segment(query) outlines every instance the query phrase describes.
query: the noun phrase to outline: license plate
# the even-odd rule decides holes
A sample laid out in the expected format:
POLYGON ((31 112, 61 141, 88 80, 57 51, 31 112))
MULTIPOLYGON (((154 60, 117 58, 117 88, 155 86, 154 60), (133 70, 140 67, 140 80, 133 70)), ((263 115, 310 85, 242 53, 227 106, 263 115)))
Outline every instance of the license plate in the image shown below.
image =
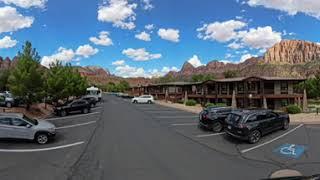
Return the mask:
POLYGON ((227 128, 231 130, 233 128, 229 125, 227 128))

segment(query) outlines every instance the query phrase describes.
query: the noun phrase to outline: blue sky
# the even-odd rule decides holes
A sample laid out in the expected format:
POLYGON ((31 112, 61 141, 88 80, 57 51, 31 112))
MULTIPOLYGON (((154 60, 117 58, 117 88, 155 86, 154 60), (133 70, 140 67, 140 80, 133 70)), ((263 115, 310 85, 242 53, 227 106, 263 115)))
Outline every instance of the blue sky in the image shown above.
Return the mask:
POLYGON ((83 66, 92 65, 107 68, 114 74, 125 77, 133 77, 142 76, 147 77, 163 75, 170 70, 179 70, 185 61, 189 61, 195 66, 199 66, 213 60, 238 63, 252 56, 261 56, 265 50, 283 39, 298 39, 319 42, 320 14, 320 2, 316 0, 293 0, 289 3, 285 0, 189 0, 185 1, 177 0, 72 0, 0 0, 0 51, 0 55, 12 57, 19 51, 26 40, 31 41, 42 57, 42 65, 47 65, 57 60, 83 66))

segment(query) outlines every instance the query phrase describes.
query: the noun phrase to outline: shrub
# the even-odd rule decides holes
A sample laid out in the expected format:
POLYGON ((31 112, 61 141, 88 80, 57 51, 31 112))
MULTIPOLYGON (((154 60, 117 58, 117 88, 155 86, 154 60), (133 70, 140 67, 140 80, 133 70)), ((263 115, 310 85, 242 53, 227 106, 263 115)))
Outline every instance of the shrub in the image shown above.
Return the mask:
POLYGON ((211 103, 207 103, 205 106, 206 108, 211 107, 225 107, 228 106, 224 103, 215 103, 217 104, 211 103))
POLYGON ((198 103, 194 100, 190 100, 186 101, 186 106, 194 106, 198 103))
POLYGON ((184 104, 184 100, 178 100, 177 103, 182 104, 184 104))
POLYGON ((290 105, 286 107, 286 111, 290 114, 297 114, 302 112, 301 108, 299 106, 295 105, 290 105))

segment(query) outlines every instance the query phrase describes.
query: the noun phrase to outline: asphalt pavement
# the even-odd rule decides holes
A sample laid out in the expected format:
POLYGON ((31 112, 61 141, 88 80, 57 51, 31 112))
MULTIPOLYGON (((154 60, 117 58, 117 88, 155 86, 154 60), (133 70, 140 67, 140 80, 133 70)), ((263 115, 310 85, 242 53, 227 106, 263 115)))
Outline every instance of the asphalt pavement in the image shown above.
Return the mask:
POLYGON ((307 175, 315 174, 320 172, 320 159, 317 154, 320 150, 320 126, 292 125, 288 131, 279 131, 262 138, 258 144, 253 145, 242 142, 229 137, 224 133, 213 133, 209 131, 202 130, 197 127, 197 115, 187 112, 154 104, 131 104, 129 100, 111 96, 104 96, 104 103, 100 105, 89 114, 74 115, 62 118, 56 117, 49 120, 57 126, 58 137, 48 145, 40 146, 32 142, 0 140, 0 174, 1 180, 14 179, 35 180, 39 179, 93 180, 130 180, 161 180, 228 179, 259 179, 268 177, 274 171, 288 168, 297 170, 307 175), (288 154, 286 150, 294 150, 288 154))

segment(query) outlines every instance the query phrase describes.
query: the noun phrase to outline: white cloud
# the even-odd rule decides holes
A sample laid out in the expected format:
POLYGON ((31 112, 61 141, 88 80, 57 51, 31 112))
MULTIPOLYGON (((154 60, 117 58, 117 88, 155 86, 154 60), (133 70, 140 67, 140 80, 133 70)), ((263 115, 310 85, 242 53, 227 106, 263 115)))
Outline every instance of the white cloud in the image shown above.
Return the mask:
POLYGON ((155 28, 154 25, 155 24, 147 24, 146 26, 145 24, 145 29, 149 30, 153 30, 155 28))
POLYGON ((17 40, 10 39, 12 38, 8 36, 3 37, 5 38, 0 39, 0 49, 10 48, 15 46, 18 42, 17 40))
POLYGON ((248 31, 243 31, 239 32, 239 36, 241 39, 241 40, 245 45, 255 49, 266 49, 281 41, 281 33, 272 30, 272 27, 268 26, 264 27, 260 27, 256 28, 257 29, 252 28, 248 31))
POLYGON ((154 6, 151 2, 151 0, 141 0, 143 5, 143 9, 146 10, 150 10, 154 8, 154 6))
POLYGON ((170 68, 171 67, 166 67, 166 66, 162 68, 161 72, 166 74, 167 73, 171 71, 175 71, 176 72, 180 70, 178 68, 174 66, 170 68))
POLYGON ((239 49, 244 47, 239 43, 237 42, 233 42, 229 44, 228 47, 232 49, 239 49))
POLYGON ((65 63, 71 62, 75 56, 75 52, 71 49, 67 49, 62 47, 60 47, 56 53, 50 56, 44 56, 41 61, 41 64, 44 66, 48 67, 51 66, 49 65, 58 61, 65 63))
POLYGON ((22 15, 17 12, 16 8, 6 6, 4 7, 0 7, 0 33, 7 32, 11 32, 19 30, 19 29, 28 28, 33 24, 34 19, 33 17, 25 16, 22 15))
POLYGON ((170 29, 172 28, 167 29, 164 29, 162 28, 158 30, 158 34, 162 39, 174 42, 179 42, 179 30, 175 29, 170 29))
POLYGON ((225 55, 226 60, 227 59, 232 58, 235 56, 229 53, 226 54, 225 55))
POLYGON ((122 54, 123 54, 136 61, 146 61, 154 59, 158 59, 162 57, 162 55, 158 53, 156 54, 151 54, 148 52, 147 52, 145 48, 135 49, 129 48, 124 50, 123 49, 122 54))
POLYGON ((253 57, 257 57, 257 55, 247 54, 245 54, 241 56, 240 62, 243 62, 248 59, 253 57))
POLYGON ((113 43, 110 37, 109 38, 110 33, 106 31, 103 31, 99 33, 99 37, 98 38, 96 37, 90 37, 89 40, 93 43, 97 45, 105 46, 109 46, 114 44, 113 43))
POLYGON ((204 65, 200 62, 202 61, 199 59, 197 55, 193 55, 193 57, 188 60, 189 63, 195 67, 198 67, 204 65))
POLYGON ((23 8, 37 7, 38 8, 44 8, 47 1, 48 0, 0 0, 0 2, 2 2, 6 4, 14 4, 16 6, 23 8))
POLYGON ((124 66, 119 66, 115 68, 115 74, 118 76, 125 77, 123 78, 132 77, 145 77, 146 75, 144 68, 140 67, 141 68, 134 67, 127 65, 122 65, 124 66))
POLYGON ((107 5, 102 5, 99 7, 98 14, 98 20, 104 22, 108 22, 113 24, 113 26, 118 27, 124 29, 128 29, 130 30, 135 28, 135 26, 134 22, 136 19, 136 14, 134 11, 137 7, 136 3, 129 4, 128 0, 109 0, 107 5))
POLYGON ((116 66, 120 66, 125 65, 125 61, 123 60, 119 60, 112 62, 112 65, 116 66))
POLYGON ((254 7, 259 6, 263 6, 267 8, 279 10, 287 13, 290 15, 295 15, 300 12, 310 16, 312 16, 318 19, 320 19, 320 1, 318 0, 250 0, 246 3, 250 6, 254 7))
POLYGON ((85 45, 79 46, 77 50, 76 51, 76 55, 82 56, 86 58, 88 58, 90 56, 94 55, 100 51, 96 48, 94 48, 88 44, 85 45))
POLYGON ((151 41, 150 34, 149 34, 144 31, 139 34, 137 34, 136 33, 135 38, 145 41, 151 41))
POLYGON ((236 30, 239 30, 243 28, 247 25, 245 22, 234 20, 228 20, 230 21, 219 22, 215 22, 208 24, 204 24, 202 27, 197 29, 199 38, 205 40, 209 40, 221 42, 227 42, 229 41, 237 38, 237 34, 236 30))

